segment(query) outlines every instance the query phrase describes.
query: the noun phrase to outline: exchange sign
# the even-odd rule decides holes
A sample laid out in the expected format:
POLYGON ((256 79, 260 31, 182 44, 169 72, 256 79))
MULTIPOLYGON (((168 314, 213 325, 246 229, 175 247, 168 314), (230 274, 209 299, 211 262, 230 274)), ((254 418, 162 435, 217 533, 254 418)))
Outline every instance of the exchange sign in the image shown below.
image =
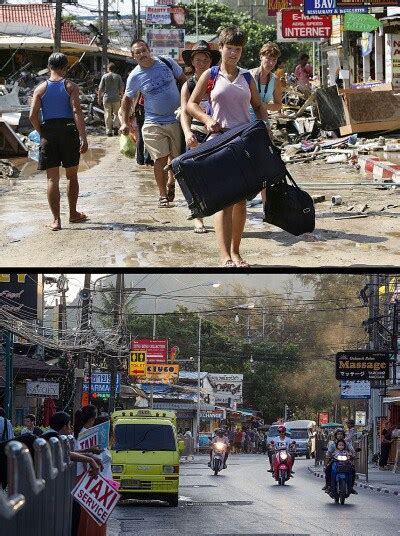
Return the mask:
POLYGON ((336 379, 341 380, 372 380, 387 379, 389 376, 389 353, 385 352, 379 352, 360 350, 356 351, 340 352, 336 354, 336 379))
POLYGON ((138 377, 146 376, 146 357, 147 351, 141 351, 135 350, 130 352, 129 364, 128 369, 128 375, 131 376, 140 376, 138 377))
POLYGON ((336 15, 343 14, 347 12, 360 13, 368 13, 368 7, 356 7, 338 8, 336 0, 304 0, 304 13, 307 15, 336 15))
POLYGON ((282 22, 281 31, 283 39, 325 39, 330 37, 332 32, 332 20, 330 16, 307 16, 302 12, 298 10, 284 10, 282 13, 282 22))

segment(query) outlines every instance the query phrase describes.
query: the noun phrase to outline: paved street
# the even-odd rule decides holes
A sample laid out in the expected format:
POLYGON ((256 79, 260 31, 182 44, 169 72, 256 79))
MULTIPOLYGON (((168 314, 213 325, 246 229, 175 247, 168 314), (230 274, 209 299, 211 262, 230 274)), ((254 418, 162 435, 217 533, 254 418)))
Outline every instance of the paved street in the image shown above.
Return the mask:
MULTIPOLYGON (((63 232, 53 233, 47 227, 51 219, 45 192, 46 180, 43 172, 28 171, 28 176, 21 176, 13 187, 0 185, 0 263, 4 266, 39 266, 58 267, 67 264, 72 267, 110 266, 125 267, 219 267, 219 261, 212 217, 204 219, 209 232, 203 235, 194 234, 192 222, 186 221, 189 213, 181 191, 177 187, 177 197, 171 209, 157 208, 158 197, 152 169, 138 168, 135 163, 119 154, 118 138, 90 137, 91 152, 82 163, 80 175, 80 197, 78 207, 90 216, 90 221, 83 224, 68 224, 65 179, 61 180, 62 214, 63 232)), ((316 230, 312 233, 296 237, 262 222, 263 214, 261 205, 256 205, 249 209, 242 244, 242 256, 253 266, 288 266, 309 267, 370 265, 397 266, 399 261, 399 242, 398 219, 400 215, 399 190, 379 190, 365 175, 346 164, 337 165, 313 163, 290 165, 290 170, 297 182, 312 194, 323 194, 327 200, 316 205, 316 230), (339 193, 343 199, 343 206, 331 207, 331 197, 339 193), (369 208, 360 216, 355 213, 366 204, 369 208)))
POLYGON ((121 506, 116 508, 108 524, 108 536, 127 535, 168 535, 182 534, 187 535, 208 534, 228 535, 235 534, 336 535, 350 536, 363 535, 392 536, 400 533, 398 515, 400 498, 393 495, 389 496, 368 490, 358 488, 359 495, 353 496, 342 506, 335 504, 321 489, 323 480, 315 477, 307 470, 312 462, 301 458, 295 462, 295 478, 283 487, 278 486, 266 471, 267 457, 260 455, 231 455, 227 470, 215 478, 206 464, 206 457, 198 458, 195 463, 181 466, 180 506, 174 509, 159 503, 121 506))

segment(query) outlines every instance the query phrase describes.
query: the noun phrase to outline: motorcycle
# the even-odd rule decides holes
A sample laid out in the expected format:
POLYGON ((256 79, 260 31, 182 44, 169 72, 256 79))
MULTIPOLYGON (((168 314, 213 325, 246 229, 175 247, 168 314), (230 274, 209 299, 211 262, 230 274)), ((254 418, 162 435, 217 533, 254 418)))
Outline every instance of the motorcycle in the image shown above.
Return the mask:
POLYGON ((347 454, 343 453, 338 455, 333 459, 331 471, 331 491, 330 496, 334 499, 336 503, 340 503, 342 506, 345 502, 345 499, 349 497, 352 486, 352 464, 347 454))
MULTIPOLYGON (((275 457, 273 461, 273 471, 272 475, 279 485, 283 485, 291 478, 292 466, 292 458, 290 457, 294 455, 290 453, 288 449, 284 448, 285 449, 275 449, 275 457)), ((271 441, 272 447, 275 443, 271 441)))
POLYGON ((227 447, 225 443, 221 442, 217 442, 212 445, 211 466, 212 471, 214 471, 214 475, 217 476, 219 472, 223 469, 226 451, 227 447))

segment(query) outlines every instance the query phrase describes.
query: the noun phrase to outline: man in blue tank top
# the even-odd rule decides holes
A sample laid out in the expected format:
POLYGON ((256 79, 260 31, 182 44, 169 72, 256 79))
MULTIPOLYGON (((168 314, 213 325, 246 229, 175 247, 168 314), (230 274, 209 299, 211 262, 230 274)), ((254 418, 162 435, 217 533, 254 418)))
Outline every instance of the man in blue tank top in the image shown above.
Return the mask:
POLYGON ((68 204, 69 202, 69 223, 81 223, 89 218, 82 212, 78 212, 76 208, 79 193, 78 170, 80 155, 88 150, 86 131, 84 119, 80 104, 79 93, 79 86, 65 78, 68 67, 67 57, 61 53, 53 53, 48 60, 50 75, 49 79, 36 87, 33 96, 30 113, 30 121, 41 137, 39 152, 39 170, 46 170, 47 176, 47 197, 53 217, 50 229, 54 231, 61 231, 60 202, 60 192, 59 188, 60 172, 59 167, 63 166, 66 170, 68 204))

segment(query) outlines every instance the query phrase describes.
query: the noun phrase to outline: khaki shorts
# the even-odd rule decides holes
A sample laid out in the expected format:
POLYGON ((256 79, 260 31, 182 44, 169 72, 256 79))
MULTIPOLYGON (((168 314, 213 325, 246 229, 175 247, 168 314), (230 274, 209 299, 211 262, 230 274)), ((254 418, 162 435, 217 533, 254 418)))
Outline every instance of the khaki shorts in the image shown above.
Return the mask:
POLYGON ((154 161, 161 158, 169 155, 174 158, 180 155, 182 151, 182 134, 180 124, 177 122, 170 124, 166 124, 144 123, 142 130, 142 135, 145 146, 154 161))

